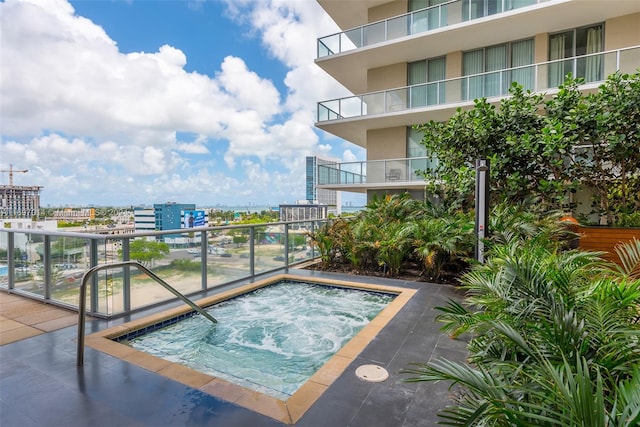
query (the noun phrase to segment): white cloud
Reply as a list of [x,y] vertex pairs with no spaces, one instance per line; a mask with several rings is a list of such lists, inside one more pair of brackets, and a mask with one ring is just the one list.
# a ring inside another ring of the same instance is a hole
[[[320,145],[313,127],[316,101],[336,96],[342,89],[314,64],[316,37],[336,31],[333,23],[326,17],[315,1],[229,1],[229,15],[242,20],[252,34],[258,36],[266,50],[289,69],[283,82],[287,92],[280,94],[275,83],[251,70],[239,56],[227,56],[213,76],[184,70],[189,59],[181,49],[165,44],[155,52],[123,53],[102,27],[77,14],[66,0],[6,0],[0,4],[0,63],[0,108],[1,120],[0,161],[4,169],[9,163],[30,170],[28,176],[15,177],[19,185],[44,185],[43,203],[114,204],[148,203],[202,197],[202,203],[226,202],[224,198],[277,202],[294,194],[304,195],[304,157],[318,151],[329,152],[333,144]],[[183,132],[197,136],[192,140],[182,140],[177,135]],[[194,11],[203,9],[199,0],[188,2]],[[235,168],[232,177],[226,167]]]
[[350,150],[348,149],[343,152],[343,161],[346,162],[353,162],[358,161],[358,160],[357,156]]

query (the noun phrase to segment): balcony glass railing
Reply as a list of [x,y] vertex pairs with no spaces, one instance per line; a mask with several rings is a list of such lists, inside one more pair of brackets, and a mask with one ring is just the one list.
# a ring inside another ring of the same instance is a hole
[[408,36],[422,33],[467,21],[505,12],[550,0],[455,0],[446,2],[413,12],[372,23],[345,31],[320,38],[317,43],[317,58],[320,58]]
[[391,113],[426,107],[452,104],[482,98],[506,96],[513,81],[521,84],[526,91],[541,92],[556,88],[563,83],[566,74],[570,73],[584,79],[585,83],[595,83],[604,81],[607,76],[617,71],[632,73],[640,66],[640,45],[629,48],[506,69],[416,85],[319,102],[317,112],[317,121],[320,122],[372,115]]
[[[85,271],[94,266],[131,260],[139,261],[180,292],[189,295],[241,280],[253,281],[257,275],[285,269],[290,265],[315,258],[319,255],[307,239],[307,231],[317,230],[326,220],[306,221],[199,228],[189,232],[181,230],[113,235],[0,228],[0,288],[69,308],[79,309],[79,290]],[[104,270],[96,273],[89,287],[87,305],[91,314],[102,317],[127,314],[131,311],[167,300],[174,300],[175,296],[136,269],[128,266]],[[168,251],[159,251],[151,245],[164,242]]]
[[437,164],[437,160],[429,157],[417,157],[413,158],[393,159],[374,161],[349,162],[327,165],[318,165],[318,185],[349,185],[366,184],[370,185],[415,182],[424,182],[423,172],[434,169]]

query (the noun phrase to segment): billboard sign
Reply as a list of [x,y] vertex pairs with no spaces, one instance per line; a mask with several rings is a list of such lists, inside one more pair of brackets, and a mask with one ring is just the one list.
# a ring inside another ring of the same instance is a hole
[[205,210],[188,210],[187,211],[183,211],[183,215],[182,228],[186,228],[203,227],[207,225],[205,215]]

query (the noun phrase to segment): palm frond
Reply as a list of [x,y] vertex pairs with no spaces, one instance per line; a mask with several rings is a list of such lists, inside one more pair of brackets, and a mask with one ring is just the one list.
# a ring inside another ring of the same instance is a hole
[[615,247],[615,251],[622,263],[622,268],[621,273],[628,277],[635,279],[640,279],[640,241],[634,237],[632,241],[620,244]]

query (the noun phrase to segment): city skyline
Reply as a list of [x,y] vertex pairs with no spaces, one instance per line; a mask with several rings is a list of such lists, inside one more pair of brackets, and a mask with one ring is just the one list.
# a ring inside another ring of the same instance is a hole
[[[232,206],[289,204],[305,198],[305,157],[311,155],[338,157],[344,161],[363,160],[364,150],[313,127],[317,100],[343,96],[347,92],[314,64],[317,38],[338,30],[316,2],[282,1],[178,1],[156,2],[134,1],[97,2],[54,0],[8,0],[0,4],[2,53],[0,169],[29,170],[13,176],[14,186],[42,185],[41,206],[121,206],[159,203],[170,201]],[[351,194],[343,201],[363,204],[364,198]],[[8,185],[8,172],[0,175],[0,185]]]

